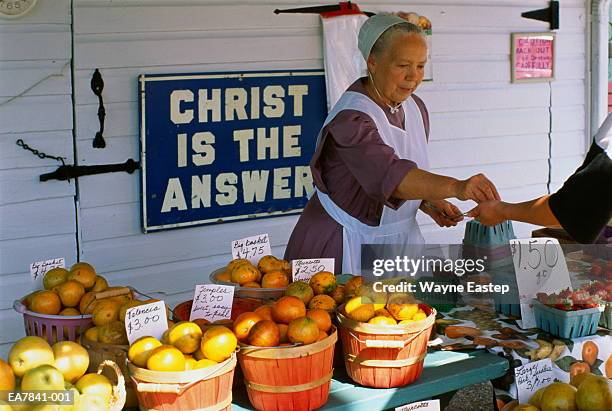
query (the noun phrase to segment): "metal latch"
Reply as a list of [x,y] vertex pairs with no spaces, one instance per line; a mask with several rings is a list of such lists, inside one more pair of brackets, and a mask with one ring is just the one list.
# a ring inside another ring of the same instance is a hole
[[95,165],[85,166],[63,165],[53,172],[40,175],[40,181],[46,181],[55,179],[62,181],[73,179],[83,176],[116,172],[126,172],[131,174],[136,170],[140,168],[140,163],[129,158],[126,162],[115,164]]

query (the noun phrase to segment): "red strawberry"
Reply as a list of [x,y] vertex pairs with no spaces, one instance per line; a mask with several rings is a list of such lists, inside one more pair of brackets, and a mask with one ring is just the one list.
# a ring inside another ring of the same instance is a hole
[[600,265],[597,265],[593,264],[590,269],[590,274],[593,276],[599,277],[602,275],[603,269]]

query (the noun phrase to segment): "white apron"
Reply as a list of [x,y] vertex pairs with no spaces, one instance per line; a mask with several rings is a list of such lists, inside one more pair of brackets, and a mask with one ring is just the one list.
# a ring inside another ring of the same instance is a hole
[[[343,227],[343,254],[342,273],[361,273],[361,244],[384,244],[413,245],[424,244],[424,240],[415,217],[422,200],[408,200],[397,210],[384,206],[379,226],[370,226],[363,223],[351,216],[333,202],[327,194],[323,193],[315,187],[319,199],[323,207],[330,216]],[[429,166],[426,146],[427,142],[422,115],[417,105],[412,98],[408,98],[402,105],[405,115],[406,131],[396,127],[389,123],[385,114],[379,106],[363,94],[349,91],[343,94],[326,118],[324,126],[328,124],[341,110],[350,109],[362,112],[370,116],[374,121],[384,143],[393,148],[397,156],[402,159],[407,159],[416,163],[420,169],[428,170]],[[320,142],[321,134],[317,140]]]

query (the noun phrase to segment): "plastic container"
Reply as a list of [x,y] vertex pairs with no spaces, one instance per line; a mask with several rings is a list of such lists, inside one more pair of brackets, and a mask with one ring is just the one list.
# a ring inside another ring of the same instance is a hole
[[71,341],[77,341],[79,337],[84,331],[92,326],[92,315],[63,316],[42,314],[31,311],[27,309],[23,299],[14,301],[13,308],[19,313],[23,315],[26,336],[38,336],[47,340],[51,345],[58,341],[68,340]]
[[521,318],[521,311],[520,304],[500,303],[495,302],[495,311],[510,317]]
[[332,378],[334,349],[338,337],[336,328],[332,327],[332,331],[328,337],[320,341],[305,346],[272,347],[268,348],[262,347],[241,346],[237,356],[243,373],[249,399],[254,408],[261,411],[308,411],[320,408],[327,402]]
[[237,284],[230,282],[228,282],[217,279],[217,276],[225,271],[225,266],[212,272],[209,276],[210,283],[221,285],[229,285],[235,287],[234,293],[234,297],[258,299],[260,300],[275,299],[282,297],[286,288],[256,288],[242,287]]
[[595,334],[597,330],[603,307],[592,308],[574,311],[566,311],[547,306],[534,299],[533,302],[535,319],[537,327],[555,336],[563,338],[575,338],[587,336]]
[[129,362],[128,368],[138,396],[140,410],[179,411],[198,410],[231,411],[232,395],[232,384],[236,362],[236,357],[233,353],[230,358],[214,366],[181,372],[161,372],[140,368]]
[[511,239],[516,238],[513,229],[512,222],[508,220],[492,227],[483,225],[476,220],[469,220],[466,225],[463,243],[465,244],[475,246],[492,246],[507,245]]
[[605,309],[601,316],[599,323],[599,327],[600,326],[609,330],[612,329],[612,302],[607,302],[605,306]]
[[343,306],[337,313],[346,369],[351,379],[360,385],[377,388],[388,388],[405,386],[417,380],[422,372],[429,339],[436,317],[436,310],[424,304],[419,304],[420,308],[424,310],[428,315],[426,319],[405,325],[376,325],[354,321],[342,314]]

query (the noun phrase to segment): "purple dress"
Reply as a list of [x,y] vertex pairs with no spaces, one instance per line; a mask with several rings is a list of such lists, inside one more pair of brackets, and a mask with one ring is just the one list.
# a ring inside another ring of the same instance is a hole
[[[378,226],[385,205],[394,209],[400,208],[404,201],[393,197],[392,193],[410,169],[417,167],[413,161],[398,158],[393,149],[383,142],[372,118],[364,113],[353,110],[343,110],[322,129],[320,141],[310,163],[314,183],[318,189],[330,196],[331,200],[353,217],[365,224],[372,226]],[[340,272],[342,265],[343,227],[327,214],[315,193],[305,207],[289,239],[284,258],[288,260],[307,258],[335,258],[336,273]],[[393,115],[386,106],[381,106],[392,125],[404,129],[404,111],[400,110]],[[358,79],[347,90],[367,95],[363,83],[364,79]],[[417,96],[415,100],[422,111],[426,132],[429,124],[426,108]]]

